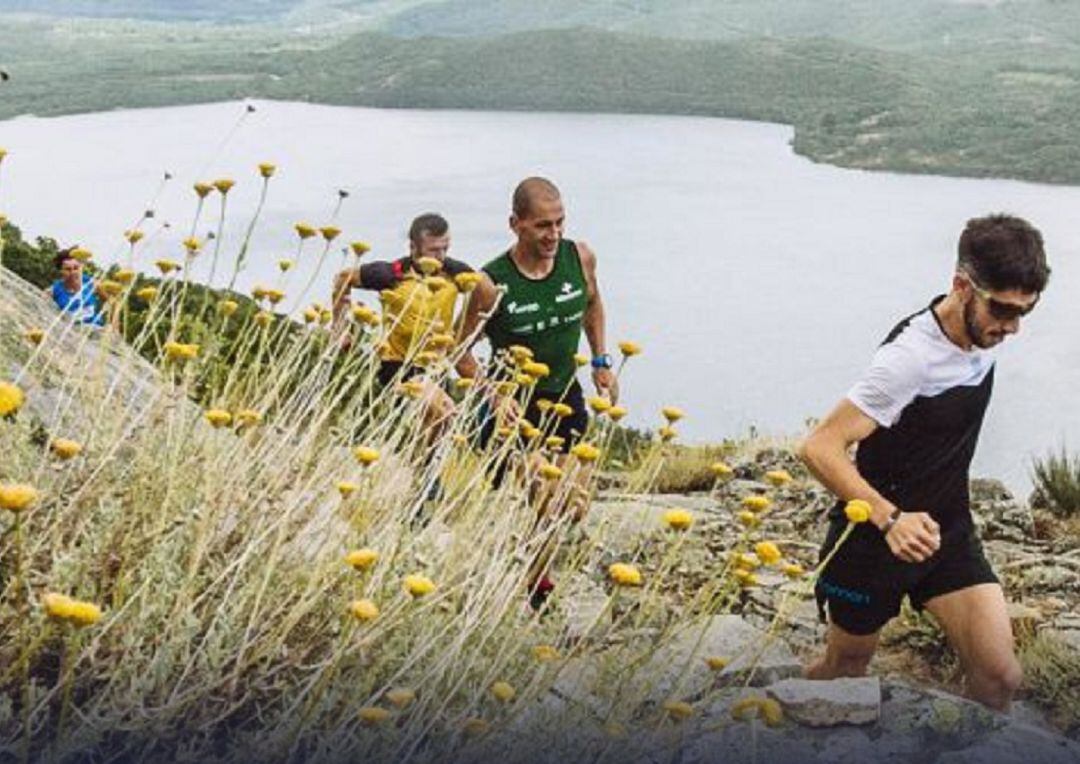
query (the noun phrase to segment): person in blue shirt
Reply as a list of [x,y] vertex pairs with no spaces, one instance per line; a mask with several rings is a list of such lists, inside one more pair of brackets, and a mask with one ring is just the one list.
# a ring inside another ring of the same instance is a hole
[[59,278],[53,282],[49,292],[57,307],[63,312],[72,315],[78,323],[104,327],[103,298],[89,275],[83,272],[82,263],[71,254],[72,249],[59,251],[54,261],[59,273]]

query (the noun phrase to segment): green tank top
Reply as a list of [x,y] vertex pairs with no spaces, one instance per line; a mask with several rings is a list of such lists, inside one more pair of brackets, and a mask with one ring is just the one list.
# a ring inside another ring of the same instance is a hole
[[538,392],[561,394],[575,376],[576,365],[573,356],[578,352],[587,300],[587,287],[576,244],[564,238],[560,243],[552,271],[542,279],[527,278],[520,272],[507,251],[483,267],[495,284],[504,286],[506,290],[494,314],[486,323],[485,331],[494,352],[515,345],[522,345],[532,350],[535,359],[548,365],[551,374],[537,382]]

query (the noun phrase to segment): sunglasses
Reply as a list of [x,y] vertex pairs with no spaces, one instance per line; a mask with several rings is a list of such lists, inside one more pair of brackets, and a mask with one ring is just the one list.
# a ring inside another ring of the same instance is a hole
[[993,296],[991,292],[978,284],[968,273],[963,274],[975,293],[986,302],[990,313],[993,318],[1000,321],[1010,321],[1026,316],[1035,308],[1039,300],[1039,296],[1029,305],[1019,305],[999,300]]

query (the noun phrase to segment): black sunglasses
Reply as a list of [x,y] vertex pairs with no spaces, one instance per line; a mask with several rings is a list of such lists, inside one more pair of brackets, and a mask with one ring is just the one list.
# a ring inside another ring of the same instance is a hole
[[990,291],[980,286],[969,274],[965,273],[964,275],[972,287],[974,292],[987,303],[989,311],[992,317],[1000,321],[1008,321],[1017,319],[1028,315],[1037,305],[1041,295],[1037,295],[1033,302],[1025,306],[1018,305],[999,300],[992,296]]

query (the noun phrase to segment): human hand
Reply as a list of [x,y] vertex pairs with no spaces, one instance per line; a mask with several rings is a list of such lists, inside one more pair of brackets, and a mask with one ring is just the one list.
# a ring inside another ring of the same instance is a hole
[[922,562],[932,556],[940,546],[940,527],[926,512],[903,512],[885,535],[885,539],[892,553],[901,560],[914,563]]
[[599,395],[607,397],[613,405],[618,403],[619,392],[618,379],[614,373],[610,368],[594,368],[592,372],[593,383]]

